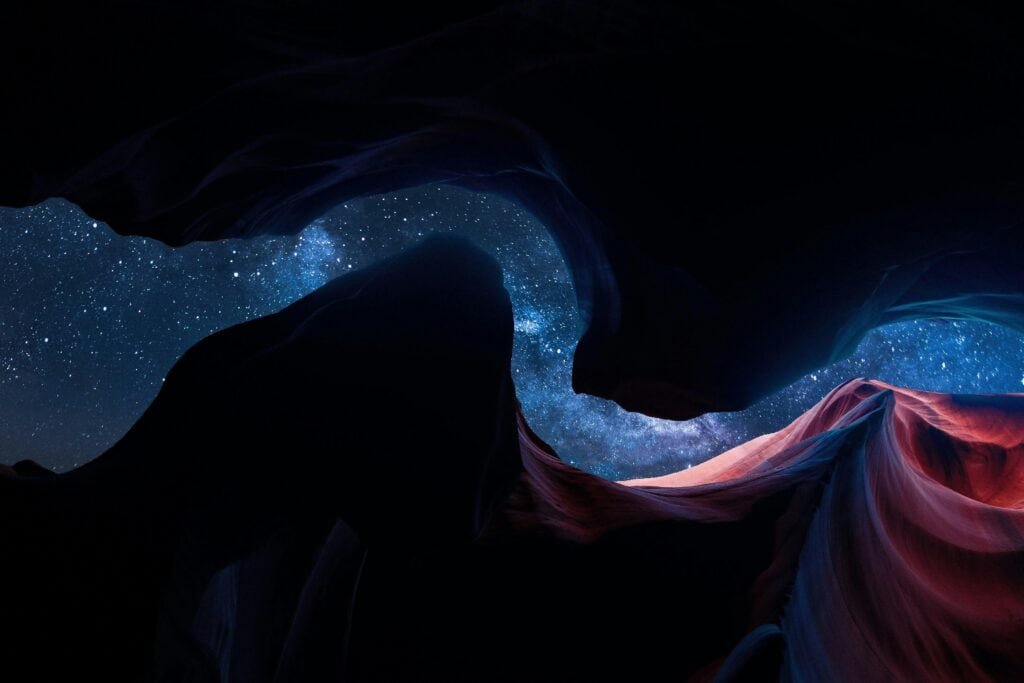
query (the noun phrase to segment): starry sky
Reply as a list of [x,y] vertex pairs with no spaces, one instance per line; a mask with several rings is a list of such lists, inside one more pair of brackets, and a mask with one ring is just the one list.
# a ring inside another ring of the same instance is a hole
[[294,236],[202,243],[174,249],[146,238],[122,238],[66,201],[54,200],[26,209],[0,208],[0,463],[28,458],[61,472],[94,458],[123,435],[154,398],[168,370],[187,348],[216,330],[275,311],[335,277],[407,248],[433,233],[456,233],[472,239],[501,262],[515,312],[513,376],[530,425],[570,463],[601,476],[617,479],[661,474],[696,464],[749,439],[784,426],[838,384],[852,377],[873,377],[899,385],[937,391],[996,392],[1024,391],[1024,336],[986,323],[936,320],[902,323],[873,330],[850,358],[813,373],[742,412],[711,414],[680,423],[627,413],[611,402],[571,392],[571,358],[582,329],[568,272],[556,245],[541,223],[520,207],[502,199],[445,186],[428,186],[342,204]]

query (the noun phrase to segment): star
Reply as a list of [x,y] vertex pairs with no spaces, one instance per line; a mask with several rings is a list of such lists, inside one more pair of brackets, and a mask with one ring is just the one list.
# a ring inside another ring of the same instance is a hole
[[412,246],[430,234],[458,234],[470,238],[500,261],[514,310],[513,369],[518,397],[531,427],[569,463],[599,475],[617,479],[655,475],[689,467],[756,436],[781,428],[846,379],[863,375],[910,387],[942,391],[983,392],[1019,391],[1024,382],[1024,342],[1017,332],[978,321],[910,321],[870,331],[850,358],[816,370],[746,410],[675,422],[626,412],[612,402],[572,392],[572,358],[583,328],[570,275],[550,232],[524,208],[500,198],[438,185],[350,201],[317,219],[299,235],[199,243],[174,249],[150,240],[122,237],[62,199],[25,209],[0,209],[0,301],[6,302],[0,346],[5,371],[0,378],[0,451],[11,461],[25,457],[62,471],[95,457],[122,436],[154,398],[171,366],[189,347],[216,330],[272,313],[337,277]]

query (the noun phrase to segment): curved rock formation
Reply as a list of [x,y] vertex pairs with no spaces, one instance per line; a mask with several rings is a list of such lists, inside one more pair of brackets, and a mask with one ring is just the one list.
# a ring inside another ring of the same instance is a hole
[[220,2],[106,0],[86,6],[64,0],[40,0],[21,18],[5,7],[3,24],[16,27],[0,47],[10,105],[0,109],[0,203],[22,205],[64,195],[120,232],[150,235],[171,243],[296,230],[345,199],[428,182],[448,182],[516,198],[548,224],[567,256],[589,327],[575,354],[574,386],[655,416],[685,418],[707,411],[737,409],[852,350],[866,330],[890,320],[923,315],[980,318],[1024,328],[1022,268],[1024,64],[1019,16],[998,9],[911,1],[853,10],[845,2],[727,3],[705,8],[669,2],[435,2],[422,11],[391,2],[225,0]]
[[46,477],[28,463],[0,470],[0,511],[3,675],[5,680],[315,681],[739,680],[1013,680],[1024,675],[1024,561],[1024,395],[949,396],[899,389],[863,379],[844,384],[787,428],[747,443],[698,467],[656,479],[614,483],[571,468],[535,437],[519,415],[509,377],[512,314],[494,262],[460,240],[435,239],[408,253],[339,279],[280,312],[215,334],[189,351],[172,371],[156,401],[125,438],[97,460],[70,473]]
[[[627,488],[589,478],[559,462],[521,425],[526,476],[506,512],[510,525],[520,533],[549,533],[574,543],[590,543],[610,531],[657,521],[731,523],[753,517],[759,502],[812,487],[814,495],[794,497],[786,512],[775,519],[772,563],[740,593],[749,598],[749,638],[736,647],[725,670],[739,673],[748,659],[763,667],[748,646],[773,632],[779,635],[769,647],[781,648],[779,680],[810,681],[920,680],[951,681],[1015,680],[1024,674],[1024,602],[1020,595],[1024,571],[1024,394],[979,396],[937,394],[893,387],[876,381],[855,380],[842,385],[784,430],[757,438],[693,468],[661,477],[623,482]],[[718,540],[704,546],[688,543],[687,552],[715,554]],[[723,603],[736,593],[722,592]]]

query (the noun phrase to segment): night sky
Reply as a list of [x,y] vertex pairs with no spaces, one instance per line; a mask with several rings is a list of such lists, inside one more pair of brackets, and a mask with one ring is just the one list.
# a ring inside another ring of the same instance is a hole
[[980,322],[923,321],[893,325],[871,332],[851,358],[811,374],[745,411],[707,415],[687,422],[673,422],[627,413],[608,401],[573,394],[570,381],[572,353],[582,330],[564,261],[544,227],[520,207],[498,198],[443,186],[432,186],[349,202],[313,223],[301,235],[195,244],[175,250],[145,238],[121,238],[67,202],[56,199],[28,209],[0,209],[0,463],[29,458],[61,472],[94,458],[124,434],[155,396],[167,371],[186,349],[215,330],[275,311],[335,277],[410,246],[432,233],[454,233],[469,237],[500,260],[515,311],[514,379],[530,425],[569,462],[610,479],[649,476],[693,465],[748,439],[784,426],[839,383],[852,377],[872,377],[900,385],[937,391],[1000,392],[1024,390],[1024,336]]

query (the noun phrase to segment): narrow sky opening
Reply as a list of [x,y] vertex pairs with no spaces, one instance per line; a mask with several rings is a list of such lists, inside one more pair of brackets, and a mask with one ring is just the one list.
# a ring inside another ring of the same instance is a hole
[[917,321],[872,330],[851,358],[810,374],[743,412],[712,414],[681,423],[624,412],[611,402],[571,392],[571,359],[582,328],[567,267],[549,232],[532,215],[508,200],[446,186],[425,186],[398,193],[367,198],[341,205],[296,235],[193,244],[176,250],[149,239],[120,237],[67,202],[56,199],[22,210],[0,210],[0,463],[30,458],[58,471],[66,471],[98,455],[122,436],[156,395],[168,370],[186,349],[213,331],[273,312],[340,275],[412,246],[432,233],[465,235],[499,259],[516,316],[513,374],[524,411],[533,428],[570,463],[605,477],[619,479],[663,474],[700,462],[748,439],[782,427],[847,378],[862,376],[920,389],[973,393],[1024,390],[1024,336],[983,322]]

